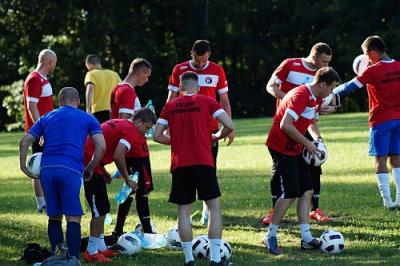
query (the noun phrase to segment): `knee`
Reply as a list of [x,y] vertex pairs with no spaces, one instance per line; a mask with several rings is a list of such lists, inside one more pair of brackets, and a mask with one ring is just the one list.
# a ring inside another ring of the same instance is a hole
[[68,223],[71,222],[75,222],[80,224],[81,218],[81,216],[66,216],[66,220]]

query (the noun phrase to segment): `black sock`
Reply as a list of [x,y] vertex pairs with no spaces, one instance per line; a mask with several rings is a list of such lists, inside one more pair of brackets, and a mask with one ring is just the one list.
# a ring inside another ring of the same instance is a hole
[[54,252],[55,250],[56,245],[60,243],[63,243],[64,240],[62,228],[62,222],[57,220],[49,220],[48,223],[48,236],[51,246],[52,251]]
[[136,198],[136,207],[139,218],[140,219],[144,234],[145,233],[154,233],[152,230],[150,220],[150,214],[148,200],[148,196],[146,195],[137,195]]
[[81,227],[79,223],[75,222],[68,222],[67,225],[66,237],[69,254],[71,256],[73,256],[79,260],[79,256],[81,239]]
[[118,234],[122,234],[125,221],[129,212],[133,199],[133,198],[129,196],[123,204],[118,205],[117,210],[117,218],[116,225],[114,231]]

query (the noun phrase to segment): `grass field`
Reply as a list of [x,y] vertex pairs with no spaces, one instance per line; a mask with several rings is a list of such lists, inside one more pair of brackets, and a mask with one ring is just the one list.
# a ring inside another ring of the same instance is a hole
[[[312,233],[317,237],[326,229],[335,228],[345,236],[345,252],[336,256],[331,256],[318,252],[301,252],[299,246],[300,242],[298,226],[294,207],[290,209],[280,228],[278,238],[285,254],[278,256],[271,255],[258,243],[267,230],[261,223],[261,218],[270,206],[270,192],[269,183],[271,168],[271,159],[264,144],[266,135],[271,123],[271,118],[236,120],[236,137],[234,145],[227,147],[221,142],[218,163],[219,182],[223,194],[222,203],[224,222],[224,233],[223,238],[231,244],[234,250],[232,260],[235,265],[287,265],[291,264],[300,265],[398,265],[400,260],[400,212],[388,212],[383,209],[375,180],[373,159],[367,157],[368,141],[367,114],[337,114],[322,117],[320,123],[321,131],[329,150],[329,158],[323,168],[321,199],[320,206],[329,214],[336,218],[335,222],[324,224],[312,223]],[[35,203],[29,179],[18,170],[18,143],[23,133],[0,134],[0,265],[27,265],[17,260],[25,243],[34,241],[48,247],[46,216],[36,214]],[[153,220],[156,224],[159,232],[164,233],[176,223],[175,206],[167,202],[170,185],[169,162],[169,148],[149,141],[155,187],[155,191],[150,194],[150,205]],[[182,265],[183,254],[178,251],[163,249],[154,251],[143,251],[132,257],[121,257],[116,259],[114,265]],[[115,211],[115,203],[113,199],[121,183],[118,179],[109,186],[109,195],[112,200],[112,210]],[[134,208],[128,219],[126,229],[134,228],[138,221]],[[82,234],[87,236],[89,216],[87,213],[82,220]],[[205,234],[207,229],[194,222],[194,235]],[[106,234],[111,233],[114,225],[106,226]],[[206,261],[198,260],[196,265],[209,265]],[[197,202],[193,210],[200,209],[200,202]]]

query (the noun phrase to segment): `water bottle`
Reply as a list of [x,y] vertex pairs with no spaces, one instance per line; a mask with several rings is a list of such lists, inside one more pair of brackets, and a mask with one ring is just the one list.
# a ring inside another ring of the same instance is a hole
[[[130,188],[124,181],[124,183],[119,191],[116,196],[115,199],[118,205],[124,203],[130,194],[132,190],[131,186]],[[129,178],[133,181],[137,183],[138,181],[139,172],[137,170],[134,174],[129,176]]]
[[107,213],[104,221],[104,224],[108,225],[112,223],[112,217],[110,213]]
[[[153,104],[152,105],[152,100],[149,100],[146,106],[145,107],[149,108],[155,115],[155,108]],[[153,137],[153,133],[154,131],[153,127],[151,128],[147,131],[145,135],[147,138],[151,138]]]
[[111,177],[113,178],[111,179],[116,179],[121,178],[121,174],[118,169],[116,170],[115,171]]

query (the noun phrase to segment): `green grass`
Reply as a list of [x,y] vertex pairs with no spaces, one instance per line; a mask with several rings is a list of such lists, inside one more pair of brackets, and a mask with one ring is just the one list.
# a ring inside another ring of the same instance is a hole
[[[336,217],[336,222],[321,224],[312,223],[312,233],[318,237],[324,230],[332,228],[341,231],[345,238],[345,252],[336,256],[331,256],[318,252],[301,252],[299,248],[299,231],[294,208],[290,209],[280,228],[278,238],[285,254],[278,256],[272,256],[258,243],[266,231],[266,227],[261,225],[260,220],[270,206],[270,193],[269,182],[271,170],[271,159],[264,144],[266,135],[271,123],[271,118],[236,120],[236,137],[234,145],[228,147],[221,141],[218,163],[218,173],[220,186],[223,194],[222,203],[224,222],[224,231],[223,238],[231,244],[234,250],[232,261],[237,265],[264,265],[269,263],[276,265],[348,265],[378,265],[385,264],[398,265],[400,260],[400,212],[388,212],[383,209],[375,180],[373,159],[367,156],[368,140],[367,114],[337,114],[322,117],[319,124],[329,151],[329,158],[323,168],[321,199],[320,205],[327,213]],[[18,170],[18,142],[23,133],[0,134],[0,229],[0,265],[25,265],[17,260],[26,242],[37,242],[48,247],[46,231],[47,217],[35,214],[35,203],[29,179]],[[155,191],[151,193],[150,202],[152,217],[157,226],[159,232],[165,232],[176,223],[175,206],[167,202],[170,185],[169,162],[169,148],[149,142],[155,186]],[[163,249],[154,251],[143,251],[132,257],[121,257],[116,259],[114,265],[182,265],[183,256],[182,252]],[[128,219],[126,229],[133,228],[138,222],[134,207]],[[122,182],[115,181],[109,187],[109,197],[113,199]],[[82,226],[83,236],[88,234],[89,214],[83,217]],[[206,233],[206,229],[196,222],[194,226],[194,235]],[[106,233],[111,233],[113,226],[106,226]],[[208,265],[207,261],[198,261],[196,265]],[[200,209],[201,205],[198,201],[193,210]],[[112,210],[115,211],[115,204],[112,200]]]

